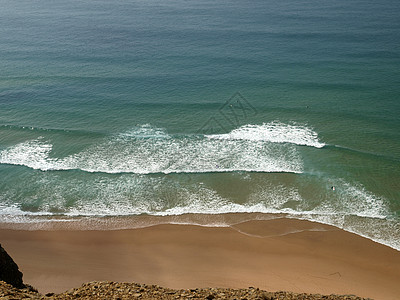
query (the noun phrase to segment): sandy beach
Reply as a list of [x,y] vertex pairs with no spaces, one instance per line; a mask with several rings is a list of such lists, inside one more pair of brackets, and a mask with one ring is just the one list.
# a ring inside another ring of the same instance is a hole
[[278,219],[258,221],[250,221],[228,227],[205,227],[190,225],[158,225],[141,229],[92,231],[37,230],[33,231],[0,229],[1,243],[19,266],[24,275],[24,282],[33,285],[42,293],[64,291],[90,281],[102,280],[156,284],[172,288],[228,287],[237,288],[256,287],[270,291],[286,290],[299,293],[350,294],[377,299],[398,299],[400,294],[400,252],[391,248],[334,227],[305,221],[282,218]]

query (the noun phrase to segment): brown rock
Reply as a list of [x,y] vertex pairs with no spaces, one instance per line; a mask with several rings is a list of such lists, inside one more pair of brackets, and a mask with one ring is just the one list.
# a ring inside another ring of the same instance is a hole
[[[257,289],[229,289],[215,288],[207,289],[207,288],[187,290],[175,290],[163,288],[159,286],[141,285],[133,283],[103,282],[93,282],[84,284],[80,287],[61,294],[55,294],[49,297],[41,295],[35,291],[28,288],[22,289],[17,289],[10,285],[0,281],[0,299],[21,299],[28,298],[38,300],[62,300],[85,299],[89,300],[118,299],[122,300],[129,299],[141,299],[146,300],[163,299],[167,300],[180,299],[226,299],[271,300],[362,300],[368,300],[352,295],[330,295],[308,294],[299,294],[281,291],[279,292],[269,292]],[[139,293],[136,291],[143,290]]]
[[24,286],[22,278],[23,274],[19,271],[19,269],[17,265],[4,249],[3,249],[1,245],[0,246],[0,280],[1,280],[17,288],[24,288]]

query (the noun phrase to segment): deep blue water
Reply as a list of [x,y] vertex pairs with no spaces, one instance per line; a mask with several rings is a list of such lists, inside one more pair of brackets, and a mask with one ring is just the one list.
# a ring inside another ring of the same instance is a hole
[[0,1],[0,197],[0,223],[21,224],[107,216],[178,215],[186,213],[214,213],[245,212],[275,213],[332,224],[400,249],[400,17],[400,2],[391,0],[375,1],[208,1]]

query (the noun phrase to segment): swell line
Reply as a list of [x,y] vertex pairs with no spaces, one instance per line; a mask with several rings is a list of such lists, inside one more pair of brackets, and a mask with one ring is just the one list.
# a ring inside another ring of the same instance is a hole
[[330,144],[326,144],[325,147],[326,149],[341,150],[352,153],[359,154],[370,157],[386,159],[387,160],[398,162],[400,161],[400,158],[398,158],[391,156],[374,152],[366,151],[349,147],[344,146],[340,145]]
[[102,132],[90,131],[72,129],[50,128],[22,125],[2,124],[1,126],[0,124],[0,131],[1,129],[8,130],[17,130],[29,132],[36,132],[40,134],[45,133],[71,134],[86,135],[96,135],[103,136],[106,134]]

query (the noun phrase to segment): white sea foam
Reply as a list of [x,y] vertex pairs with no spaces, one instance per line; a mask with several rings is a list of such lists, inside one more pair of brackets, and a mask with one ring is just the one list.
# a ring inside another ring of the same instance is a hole
[[165,129],[161,128],[156,128],[152,126],[149,124],[145,124],[140,126],[139,126],[127,131],[120,134],[117,136],[121,139],[144,138],[142,139],[151,138],[170,138],[171,136],[167,133]]
[[[77,177],[59,178],[63,174],[41,173],[40,177],[35,176],[18,183],[19,186],[11,187],[0,199],[0,215],[17,214],[60,214],[72,216],[86,215],[91,216],[111,216],[147,214],[154,215],[179,215],[189,213],[201,213],[214,214],[248,212],[271,213],[286,213],[294,215],[349,216],[356,216],[370,218],[384,218],[389,214],[384,199],[367,192],[364,187],[337,181],[341,186],[329,196],[322,198],[317,204],[303,197],[301,192],[297,188],[280,184],[264,182],[252,186],[251,191],[241,203],[237,203],[231,199],[223,196],[212,185],[186,181],[182,182],[174,178],[161,176],[152,177],[126,174],[118,177],[92,176],[83,180]],[[23,196],[20,201],[36,203],[36,199],[41,198],[41,206],[36,208],[37,212],[22,211],[17,203],[8,201],[7,199],[17,199],[23,185],[31,186],[36,193],[33,197]],[[70,202],[71,197],[75,202]]]
[[286,124],[278,122],[272,122],[270,123],[265,123],[261,125],[246,125],[233,130],[229,133],[225,134],[208,135],[207,137],[211,139],[243,140],[254,141],[262,141],[276,143],[289,143],[299,145],[309,146],[319,148],[325,147],[325,144],[319,141],[318,134],[307,126]]
[[28,167],[45,171],[52,170],[65,170],[78,169],[89,172],[122,173],[148,174],[155,173],[193,173],[216,172],[248,171],[259,172],[282,172],[301,173],[303,169],[302,161],[295,147],[288,145],[269,143],[259,140],[211,139],[200,136],[170,136],[161,129],[154,129],[146,125],[137,129],[111,137],[98,144],[92,146],[83,151],[64,158],[51,157],[52,144],[41,139],[28,141],[6,149],[0,152],[0,163],[6,164],[23,165]]
[[[209,185],[196,183],[182,185],[169,177],[160,176],[152,177],[127,174],[116,178],[112,177],[92,177],[86,180],[80,180],[74,177],[63,182],[52,173],[42,173],[42,178],[37,185],[46,187],[32,199],[24,197],[21,201],[34,202],[36,198],[41,198],[42,204],[34,211],[26,211],[21,208],[21,204],[7,202],[7,197],[15,198],[18,194],[19,187],[15,187],[14,194],[10,193],[0,199],[0,223],[19,223],[40,222],[39,216],[48,218],[55,216],[54,222],[66,222],[71,218],[80,217],[93,218],[116,216],[147,215],[168,217],[189,214],[207,214],[211,215],[233,213],[284,214],[288,217],[308,220],[335,226],[360,235],[400,250],[399,235],[400,223],[386,219],[388,212],[384,199],[378,197],[367,191],[362,186],[348,184],[338,181],[338,187],[336,191],[331,193],[336,199],[327,197],[315,206],[311,206],[308,200],[295,188],[282,185],[270,184],[262,184],[252,190],[243,203],[237,203],[223,195]],[[70,204],[71,192],[74,193],[75,202]],[[288,207],[289,202],[296,203]],[[43,221],[50,222],[50,218]]]
[[50,158],[49,155],[52,149],[52,145],[43,141],[43,138],[39,138],[37,139],[22,143],[16,145],[0,152],[0,163],[6,164],[23,165],[35,169],[49,170],[55,168],[56,161]]

